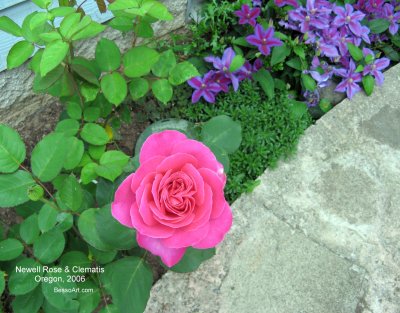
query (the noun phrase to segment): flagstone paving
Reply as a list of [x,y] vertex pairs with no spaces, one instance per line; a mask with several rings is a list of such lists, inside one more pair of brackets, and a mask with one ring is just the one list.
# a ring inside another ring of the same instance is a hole
[[218,249],[216,256],[203,264],[196,272],[188,274],[168,273],[153,287],[146,313],[364,313],[400,313],[400,64],[386,72],[386,81],[382,88],[378,88],[371,97],[359,94],[351,101],[345,100],[306,131],[298,147],[298,152],[292,159],[281,162],[275,171],[268,170],[260,177],[261,183],[253,193],[244,195],[232,206],[234,214],[234,226]]

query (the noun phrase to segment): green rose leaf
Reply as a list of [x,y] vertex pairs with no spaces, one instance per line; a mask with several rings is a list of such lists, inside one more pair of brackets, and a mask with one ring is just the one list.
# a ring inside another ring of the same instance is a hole
[[32,0],[32,2],[36,4],[38,6],[43,9],[45,9],[51,4],[52,0]]
[[100,291],[96,285],[91,281],[87,280],[87,281],[80,283],[80,288],[88,289],[92,289],[94,291],[92,292],[82,293],[82,292],[78,294],[78,300],[80,304],[79,309],[79,313],[91,313],[95,311],[101,300]]
[[73,219],[73,215],[69,213],[64,212],[57,214],[57,220],[56,218],[57,224],[55,228],[55,229],[62,232],[65,232],[72,228],[74,220]]
[[114,197],[114,195],[119,185],[122,181],[119,182],[120,178],[115,182],[108,181],[104,179],[99,179],[96,188],[96,200],[99,206],[101,207],[109,204],[113,201]]
[[18,171],[11,174],[0,175],[0,207],[13,207],[21,204],[25,202],[29,201],[28,190],[35,182],[32,177],[28,172],[22,171]]
[[68,102],[66,107],[67,113],[72,119],[80,120],[82,115],[82,111],[81,107],[78,103],[72,102]]
[[69,44],[60,40],[58,40],[48,44],[44,50],[41,61],[40,66],[40,70],[42,78],[44,76],[52,70],[56,68],[66,57],[69,50]]
[[35,276],[41,276],[41,272],[17,272],[17,268],[26,269],[35,269],[41,265],[31,258],[27,258],[17,263],[10,276],[9,282],[8,286],[11,294],[14,295],[22,295],[26,294],[30,292],[37,287],[41,283],[35,281]]
[[87,255],[80,251],[69,251],[62,256],[60,260],[60,266],[63,267],[68,266],[71,268],[74,266],[78,266],[86,268],[91,266],[91,261],[89,260]]
[[61,200],[64,205],[73,211],[77,211],[80,207],[82,203],[83,199],[83,194],[82,189],[77,179],[72,175],[70,175],[65,179],[61,188],[59,191],[59,195]]
[[123,76],[116,72],[114,73],[108,74],[103,77],[101,81],[101,87],[105,97],[108,101],[117,106],[123,102],[127,95],[127,83]]
[[106,147],[105,145],[101,146],[96,146],[90,145],[88,151],[90,156],[95,160],[99,160],[105,152]]
[[41,285],[43,294],[48,303],[52,306],[59,310],[55,312],[70,312],[71,309],[73,312],[77,312],[79,307],[79,302],[76,300],[78,296],[77,292],[55,292],[56,288],[61,289],[75,289],[76,291],[77,286],[75,282],[69,281],[67,276],[71,274],[66,273],[63,271],[60,273],[47,273],[46,276],[47,278],[56,280],[57,281],[51,284],[47,283],[44,283]]
[[35,256],[40,262],[44,264],[48,264],[53,262],[59,258],[64,250],[65,246],[65,238],[62,232],[55,229],[42,234],[34,243],[33,247],[33,251]]
[[21,238],[28,244],[32,244],[39,236],[40,232],[38,225],[38,215],[35,213],[30,216],[21,223],[19,230]]
[[124,70],[125,75],[132,78],[139,77],[149,74],[154,64],[158,61],[160,56],[158,52],[155,50],[146,46],[136,47],[131,49],[125,54],[123,58]]
[[44,300],[43,294],[41,288],[36,288],[32,291],[24,295],[16,296],[11,305],[14,313],[24,313],[28,312],[35,313],[39,310],[43,303],[43,298]]
[[202,129],[201,134],[203,141],[207,146],[211,146],[215,145],[223,149],[228,153],[232,153],[238,149],[240,145],[242,139],[242,135],[241,133],[242,129],[240,124],[234,121],[228,116],[221,115],[211,119],[203,125]]
[[120,67],[121,63],[121,54],[119,49],[115,42],[106,38],[102,38],[98,43],[96,47],[95,56],[96,61],[100,69],[104,72],[114,71]]
[[79,217],[78,222],[78,228],[82,236],[85,240],[87,242],[92,246],[99,250],[104,251],[108,251],[113,250],[113,247],[109,245],[102,241],[100,237],[96,228],[96,215],[99,209],[88,209],[83,212]]
[[98,250],[93,247],[89,247],[90,253],[91,253],[98,264],[107,264],[111,262],[115,259],[116,256],[118,251],[117,250],[109,251],[102,251]]
[[100,164],[95,170],[98,175],[107,179],[113,182],[117,177],[121,175],[125,166],[129,162],[129,157],[123,153],[119,151],[108,151],[103,154],[100,159]]
[[17,37],[22,37],[22,31],[20,27],[12,20],[9,17],[5,16],[1,16],[0,19],[0,30],[8,33]]
[[155,97],[160,101],[165,104],[169,102],[172,98],[173,94],[173,89],[170,83],[165,79],[161,79],[156,81],[152,84],[152,90]]
[[152,73],[157,76],[160,77],[164,78],[168,77],[170,72],[176,65],[177,64],[175,55],[173,51],[171,50],[167,50],[161,54],[159,59],[154,65],[152,68]]
[[364,89],[367,95],[370,96],[372,93],[374,89],[375,82],[374,78],[370,75],[368,75],[363,77],[362,81]]
[[215,145],[208,146],[214,154],[218,161],[223,165],[224,169],[224,173],[228,173],[230,168],[230,163],[228,154],[225,150],[220,147]]
[[147,13],[149,15],[159,20],[168,21],[174,20],[173,19],[173,17],[166,6],[160,2],[156,1],[153,1],[151,6]]
[[84,110],[84,120],[88,122],[94,122],[98,120],[100,118],[101,112],[100,108],[96,107],[89,107]]
[[269,71],[268,71],[264,69],[260,69],[260,70],[254,73],[253,72],[253,76],[254,80],[258,82],[261,86],[265,93],[268,97],[269,99],[273,99],[275,95],[275,83],[273,78]]
[[359,60],[360,62],[363,58],[363,54],[362,50],[353,44],[351,43],[347,43],[347,46],[350,53],[353,59],[358,62]]
[[141,98],[146,95],[149,89],[149,84],[147,80],[143,78],[133,78],[129,85],[129,89],[131,96],[133,100],[137,100]]
[[50,181],[56,177],[60,172],[63,167],[68,148],[65,144],[67,138],[61,133],[53,133],[44,137],[36,146],[33,150],[31,158],[31,164],[34,175],[38,177],[42,182],[46,182]]
[[21,163],[25,160],[26,152],[25,146],[21,138],[17,132],[11,128],[5,125],[0,124],[0,172],[5,173],[11,173],[16,171]]
[[98,313],[120,313],[120,311],[119,311],[117,306],[113,304],[108,304]]
[[57,221],[58,211],[54,208],[51,206],[47,204],[45,204],[40,210],[38,216],[38,226],[41,232],[43,233],[47,232],[53,228],[56,225]]
[[16,43],[11,49],[7,57],[7,69],[12,69],[18,67],[28,60],[31,56],[34,51],[34,45],[31,43],[27,41],[19,41],[21,42]]
[[64,169],[69,170],[76,168],[79,164],[82,158],[84,151],[84,143],[80,140],[75,137],[71,137],[66,139],[68,150],[66,158],[64,164]]
[[201,263],[209,259],[215,255],[215,248],[207,249],[195,249],[190,247],[186,250],[185,254],[179,263],[169,269],[173,271],[181,273],[191,272],[197,270]]
[[106,29],[106,26],[103,25],[93,21],[91,21],[90,24],[74,35],[72,36],[72,40],[75,41],[91,38],[96,36],[102,32]]
[[108,135],[105,129],[99,125],[98,124],[90,123],[86,123],[81,132],[81,135],[82,139],[89,143],[93,145],[104,145],[108,143],[109,139]]
[[1,271],[0,272],[0,295],[4,292],[5,286],[5,272]]
[[200,75],[198,71],[195,66],[190,63],[186,61],[176,65],[170,72],[169,80],[172,85],[179,85],[183,83],[192,78]]
[[136,233],[133,229],[125,227],[118,222],[112,215],[110,206],[106,206],[101,208],[96,215],[96,228],[99,235],[102,241],[118,250],[128,250],[133,248],[137,246],[136,239]]
[[0,261],[7,261],[12,260],[20,256],[24,249],[24,248],[21,242],[16,239],[10,238],[0,242]]
[[120,16],[121,17],[116,17],[111,20],[108,25],[113,28],[122,32],[127,32],[133,30],[133,25],[132,20],[126,17]]
[[[112,276],[110,289],[113,300],[121,313],[142,313],[146,307],[150,294],[151,287],[153,282],[152,272],[144,262],[143,258],[131,257],[126,257],[126,258],[119,260],[112,264]],[[124,285],[124,289],[120,287]]]
[[98,164],[92,162],[87,164],[82,168],[81,175],[81,179],[83,184],[88,184],[99,176],[98,175],[96,171]]
[[66,135],[67,136],[73,136],[77,134],[79,129],[80,125],[78,121],[73,119],[66,119],[57,123],[55,130],[56,133],[62,133]]

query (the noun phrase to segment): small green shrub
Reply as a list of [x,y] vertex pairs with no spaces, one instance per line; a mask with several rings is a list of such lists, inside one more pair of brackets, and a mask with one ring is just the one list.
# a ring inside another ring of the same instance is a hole
[[249,80],[243,83],[236,93],[232,92],[220,95],[214,105],[202,102],[194,105],[188,105],[191,93],[190,88],[183,86],[176,90],[172,107],[154,106],[152,114],[153,119],[174,118],[186,119],[196,123],[202,123],[215,116],[223,114],[229,116],[234,120],[240,122],[242,126],[242,142],[240,148],[229,157],[230,163],[230,170],[227,185],[225,190],[227,199],[231,202],[238,198],[241,193],[250,191],[257,185],[256,178],[262,174],[267,167],[273,168],[279,159],[290,156],[294,151],[300,136],[311,123],[311,118],[308,113],[297,117],[291,106],[287,92],[283,91],[278,92],[273,100],[269,100],[261,90],[259,86]]

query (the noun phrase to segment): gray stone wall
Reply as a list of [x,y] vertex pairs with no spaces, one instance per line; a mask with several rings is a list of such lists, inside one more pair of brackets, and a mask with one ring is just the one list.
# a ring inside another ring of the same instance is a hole
[[[41,132],[52,129],[46,121],[51,118],[60,111],[60,105],[52,96],[34,94],[32,90],[32,84],[34,76],[25,64],[24,66],[13,70],[0,72],[0,123],[5,123],[14,127],[23,132],[24,131],[32,133]],[[162,22],[155,24],[155,32],[158,36],[162,36],[183,26],[187,17],[188,4],[188,0],[165,0],[163,1],[168,7],[175,18],[172,22]],[[109,29],[102,35],[110,39],[114,39],[122,50],[127,50],[130,46],[132,39],[130,35],[122,36],[120,32],[115,31],[111,29]],[[77,48],[78,54],[87,57],[93,57],[95,48],[98,38],[95,39],[84,41]]]

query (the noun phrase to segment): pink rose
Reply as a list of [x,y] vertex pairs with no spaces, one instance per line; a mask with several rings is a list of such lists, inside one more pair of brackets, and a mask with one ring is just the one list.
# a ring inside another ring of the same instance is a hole
[[223,168],[209,148],[200,142],[189,139],[183,134],[177,131],[165,131],[151,135],[145,142],[140,150],[140,166],[137,171],[126,178],[116,192],[114,201],[112,205],[112,214],[120,223],[137,231],[137,241],[140,246],[159,256],[166,265],[170,267],[176,264],[180,261],[188,247],[203,249],[214,247],[222,241],[232,224],[232,212],[224,196],[224,188],[226,180]]

